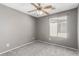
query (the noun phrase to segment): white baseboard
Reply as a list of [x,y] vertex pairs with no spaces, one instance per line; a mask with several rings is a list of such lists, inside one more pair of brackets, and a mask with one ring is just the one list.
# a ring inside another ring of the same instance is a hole
[[35,41],[31,41],[31,42],[26,43],[16,47],[8,50],[0,53],[1,54],[3,54],[16,49],[19,48],[20,48],[26,45],[33,43]]
[[59,44],[51,43],[41,40],[36,40],[38,41],[49,44],[58,46],[70,49],[77,51],[79,50],[71,47],[64,46]]

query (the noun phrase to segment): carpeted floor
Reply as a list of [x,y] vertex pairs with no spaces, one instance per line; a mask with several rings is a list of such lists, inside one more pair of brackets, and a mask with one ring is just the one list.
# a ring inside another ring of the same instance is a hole
[[75,56],[79,55],[77,52],[77,51],[72,50],[65,48],[54,45],[44,43],[37,41],[36,41],[32,43],[24,46],[20,48],[13,50],[3,54],[0,55],[3,56]]

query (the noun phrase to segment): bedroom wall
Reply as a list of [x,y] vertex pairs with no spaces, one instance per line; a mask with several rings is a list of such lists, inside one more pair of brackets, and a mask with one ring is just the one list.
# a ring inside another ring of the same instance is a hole
[[8,50],[16,47],[26,43],[34,40],[35,36],[35,18],[32,17],[27,15],[28,14],[25,14],[10,8],[2,5],[0,5],[0,53]]
[[[77,7],[76,9],[72,9],[72,10],[65,11],[51,15],[39,18],[38,17],[37,24],[37,36],[36,36],[38,40],[40,40],[52,43],[61,45],[74,48],[77,49],[78,48],[77,41]],[[68,16],[67,17],[67,28],[68,32],[67,30],[68,35],[67,39],[58,38],[52,37],[49,36],[49,18],[51,18],[63,16],[64,15]],[[51,39],[51,40],[50,41],[50,39]]]
[[78,51],[79,49],[79,4],[78,7],[78,27],[77,25],[78,29]]

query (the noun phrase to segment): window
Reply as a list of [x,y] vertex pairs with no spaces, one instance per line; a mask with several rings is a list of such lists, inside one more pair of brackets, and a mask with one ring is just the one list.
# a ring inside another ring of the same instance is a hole
[[50,36],[57,37],[67,38],[67,16],[63,16],[61,17],[51,18],[50,21]]

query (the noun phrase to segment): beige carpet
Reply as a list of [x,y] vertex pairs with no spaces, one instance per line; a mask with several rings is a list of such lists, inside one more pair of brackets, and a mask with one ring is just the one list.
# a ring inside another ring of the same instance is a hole
[[1,54],[1,56],[77,56],[78,55],[77,51],[72,50],[65,48],[54,45],[44,43],[37,41],[34,42],[30,44],[17,49],[12,51],[6,52],[8,53]]

